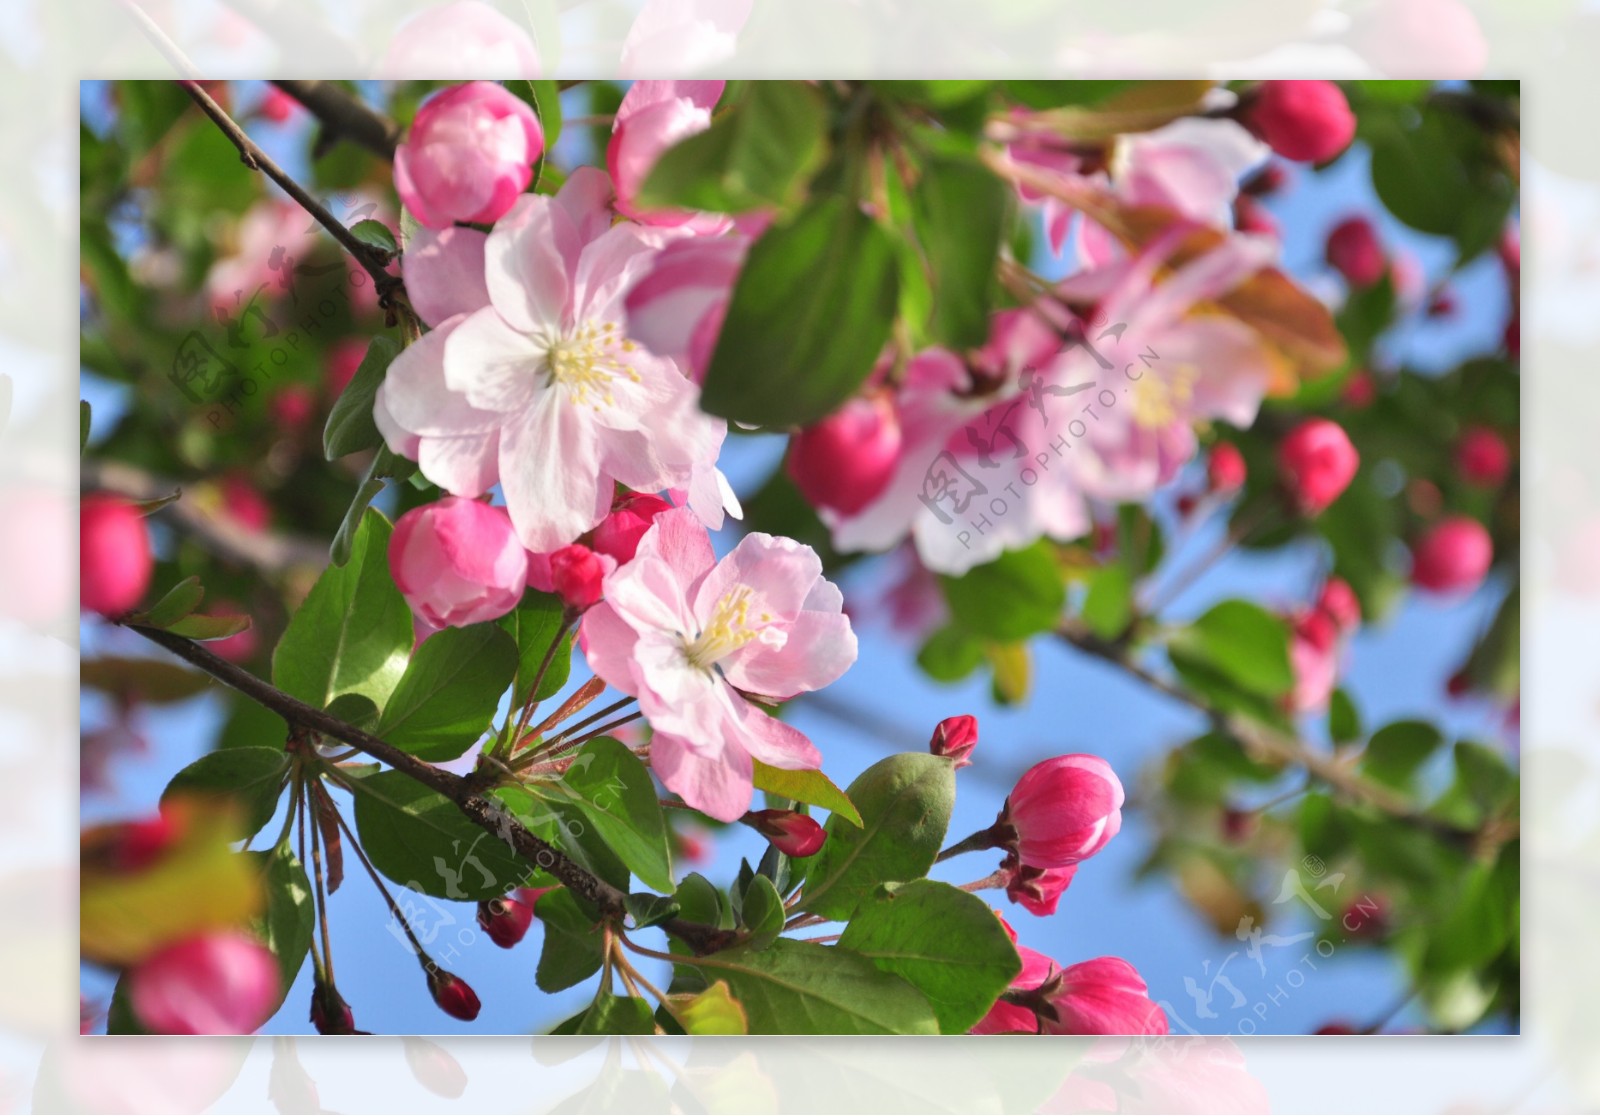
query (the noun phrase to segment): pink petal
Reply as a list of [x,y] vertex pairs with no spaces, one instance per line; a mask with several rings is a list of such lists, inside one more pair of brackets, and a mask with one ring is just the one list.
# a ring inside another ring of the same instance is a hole
[[[443,354],[444,381],[452,391],[462,393],[474,407],[504,415],[527,409],[535,398],[557,395],[544,385],[543,353],[531,336],[512,327],[492,306],[464,317],[450,337]],[[404,424],[406,417],[396,414]]]
[[800,611],[815,582],[822,576],[821,560],[814,550],[793,540],[758,532],[745,536],[704,581],[696,594],[693,604],[696,616],[707,617],[724,594],[739,585],[748,586],[759,595],[764,609],[784,618],[791,617]]
[[512,519],[523,545],[533,552],[548,553],[568,544],[599,523],[595,494],[599,479],[598,449],[592,427],[554,392],[545,392],[525,411],[502,428],[499,464],[501,484]]
[[857,640],[848,617],[839,612],[803,611],[785,627],[786,641],[781,648],[772,649],[759,641],[753,641],[723,659],[719,665],[730,682],[745,692],[783,699],[805,692],[817,690],[837,680],[855,661],[858,655]]
[[753,795],[753,766],[749,755],[736,748],[702,749],[672,734],[658,732],[652,737],[650,759],[651,767],[666,787],[679,795],[689,805],[718,820],[734,822],[749,808]]
[[619,616],[609,603],[602,601],[585,612],[580,630],[583,650],[591,671],[612,687],[628,694],[637,696],[638,689],[633,670],[633,653],[639,634]]
[[612,226],[612,206],[615,195],[611,181],[605,172],[596,167],[583,166],[573,171],[553,201],[565,211],[577,233],[579,241],[585,244],[596,239]]
[[487,288],[492,304],[512,327],[525,332],[559,329],[566,320],[570,297],[569,278],[575,267],[583,244],[568,210],[547,196],[524,195],[488,234],[485,253]]
[[490,304],[485,278],[485,256],[486,234],[474,229],[453,226],[439,231],[422,227],[406,246],[402,258],[402,272],[411,304],[423,321],[434,326],[457,314],[468,314]]
[[500,435],[497,429],[483,434],[469,434],[456,437],[425,437],[421,439],[417,459],[421,471],[429,480],[456,496],[475,497],[489,490],[498,482],[498,454]]
[[771,766],[788,770],[813,770],[821,768],[822,756],[810,739],[793,727],[767,714],[724,686],[728,698],[742,706],[738,742],[730,742],[735,748],[741,747],[752,756]]
[[480,410],[472,406],[465,395],[450,388],[446,380],[445,364],[448,347],[456,331],[470,318],[459,317],[448,320],[407,347],[391,362],[379,394],[388,416],[398,427],[412,434],[431,436],[482,435],[493,432],[502,418],[493,412]]

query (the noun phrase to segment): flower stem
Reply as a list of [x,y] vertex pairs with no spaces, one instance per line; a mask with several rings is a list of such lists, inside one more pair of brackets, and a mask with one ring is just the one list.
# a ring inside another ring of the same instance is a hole
[[941,863],[958,855],[1000,847],[1004,839],[999,822],[973,834],[937,854],[935,863]]

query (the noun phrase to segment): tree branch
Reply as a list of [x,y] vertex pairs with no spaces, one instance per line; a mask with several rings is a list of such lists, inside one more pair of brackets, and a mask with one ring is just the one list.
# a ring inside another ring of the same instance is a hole
[[385,159],[392,160],[395,150],[403,135],[403,129],[398,122],[370,107],[335,83],[329,81],[282,79],[271,83],[300,103],[320,121],[330,136],[348,139]]
[[392,307],[394,295],[403,287],[402,280],[386,271],[387,257],[358,238],[269,157],[197,82],[184,79],[181,83],[190,96],[238,149],[246,166],[260,171],[277,184],[318,222],[328,230],[373,279],[381,307]]
[[[128,628],[284,718],[289,724],[341,741],[403,773],[451,801],[474,825],[506,841],[520,857],[548,872],[570,890],[592,903],[604,918],[620,920],[626,911],[626,893],[593,875],[510,816],[501,804],[480,794],[465,778],[438,768],[342,720],[297,699],[190,640],[159,629],[128,623]],[[736,935],[716,927],[674,918],[660,924],[664,930],[680,938],[699,955],[725,948]]]
[[1078,625],[1066,624],[1056,634],[1064,642],[1096,658],[1116,666],[1157,691],[1205,715],[1218,731],[1234,737],[1261,758],[1300,767],[1312,777],[1344,794],[1367,804],[1391,817],[1427,830],[1445,841],[1470,847],[1485,835],[1478,830],[1424,814],[1406,796],[1367,779],[1336,758],[1313,751],[1297,739],[1245,718],[1231,715],[1134,662],[1123,645],[1104,640]]

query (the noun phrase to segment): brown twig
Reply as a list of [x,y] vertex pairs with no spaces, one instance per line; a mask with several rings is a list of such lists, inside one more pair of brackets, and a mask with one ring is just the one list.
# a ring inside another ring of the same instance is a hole
[[297,101],[318,119],[331,137],[348,139],[385,159],[392,159],[396,148],[403,135],[403,129],[398,122],[372,108],[334,82],[317,80],[299,80],[281,79],[271,83]]
[[[467,779],[434,766],[330,714],[305,703],[218,656],[196,642],[159,629],[128,623],[128,628],[285,719],[292,726],[341,741],[386,764],[448,799],[472,824],[504,840],[519,856],[544,870],[598,909],[603,919],[620,920],[626,912],[626,893],[588,872],[562,852],[527,829],[498,802],[479,793]],[[660,924],[665,931],[678,937],[699,955],[725,948],[733,939],[733,932],[673,917]]]
[[237,148],[246,166],[264,173],[330,233],[370,275],[378,292],[380,307],[392,307],[395,294],[403,287],[402,280],[386,271],[388,260],[384,254],[361,241],[355,235],[270,158],[205,90],[198,82],[185,79],[181,83],[189,95]]

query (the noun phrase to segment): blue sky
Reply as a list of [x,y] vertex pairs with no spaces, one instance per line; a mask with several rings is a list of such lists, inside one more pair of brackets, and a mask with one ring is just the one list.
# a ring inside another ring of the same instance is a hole
[[[1110,761],[1135,797],[1140,771],[1165,750],[1205,730],[1200,718],[1118,671],[1046,640],[1035,641],[1035,696],[1022,708],[994,709],[982,677],[949,687],[926,680],[912,661],[914,648],[879,625],[862,625],[860,660],[827,695],[870,716],[843,717],[797,702],[791,721],[819,743],[827,771],[841,786],[886,753],[922,748],[939,718],[966,711],[980,716],[981,741],[974,766],[961,771],[952,840],[990,823],[1014,779],[1035,761],[1064,752],[1095,752]],[[1243,942],[1217,936],[1161,876],[1135,883],[1133,873],[1150,849],[1152,833],[1135,804],[1126,811],[1122,833],[1081,869],[1053,919],[1037,919],[993,894],[1025,943],[1067,964],[1106,954],[1125,956],[1190,1025],[1208,1033],[1305,1033],[1338,1016],[1363,1024],[1400,999],[1405,987],[1397,964],[1378,952],[1340,944],[1332,957],[1306,956],[1312,940],[1262,950],[1263,969],[1243,953]],[[587,1002],[584,986],[553,998],[533,986],[540,932],[506,955],[480,935],[467,945],[474,907],[447,903],[457,922],[440,935],[455,942],[456,957],[441,960],[475,986],[485,1005],[476,1024],[460,1024],[434,1007],[408,951],[383,930],[389,915],[352,857],[344,886],[332,901],[335,965],[341,990],[355,1009],[358,1025],[390,1033],[520,1033],[548,1028]],[[1362,630],[1350,649],[1343,681],[1370,727],[1407,715],[1431,718],[1454,732],[1494,741],[1504,737],[1498,712],[1480,704],[1446,702],[1443,686],[1505,589],[1491,584],[1468,599],[1445,604],[1412,596],[1384,626]],[[1453,258],[1448,244],[1410,231],[1385,215],[1372,196],[1362,149],[1321,175],[1297,173],[1293,189],[1268,203],[1285,232],[1284,267],[1319,286],[1330,279],[1320,260],[1325,231],[1352,211],[1377,218],[1387,243],[1415,254],[1432,281]],[[206,698],[146,713],[152,752],[114,767],[117,796],[84,800],[85,822],[151,810],[170,774],[208,749],[218,726],[218,702]],[[1389,339],[1394,354],[1415,369],[1444,369],[1497,344],[1507,311],[1503,281],[1487,256],[1453,281],[1461,309],[1453,319],[1406,326]],[[1173,601],[1172,616],[1191,616],[1226,596],[1245,596],[1274,605],[1303,601],[1314,588],[1322,563],[1313,550],[1298,549],[1278,555],[1236,554],[1218,564]],[[741,495],[752,493],[782,455],[781,438],[730,438],[722,463]],[[715,846],[715,860],[696,868],[722,883],[764,847],[760,838],[736,826]],[[1197,1018],[1184,981],[1206,986],[1222,965],[1246,1001],[1236,1010],[1225,992],[1213,1002],[1216,1019]],[[265,1033],[303,1032],[310,993],[308,969]],[[988,874],[996,858],[980,853],[941,865],[942,878],[962,882]],[[84,376],[100,432],[118,411],[118,392]],[[1222,529],[1212,522],[1168,557],[1177,566],[1210,548]],[[1303,907],[1299,916],[1273,923],[1269,931],[1289,939],[1319,924]],[[275,155],[291,153],[299,136],[268,127],[261,136]],[[111,982],[87,971],[85,994],[105,999]],[[876,584],[869,563],[847,582],[847,591]],[[84,652],[105,645],[104,634],[85,625]],[[722,551],[737,541],[731,526],[717,542]],[[92,89],[84,98],[91,117],[98,101]],[[1395,1024],[1420,1021],[1407,1010]]]

